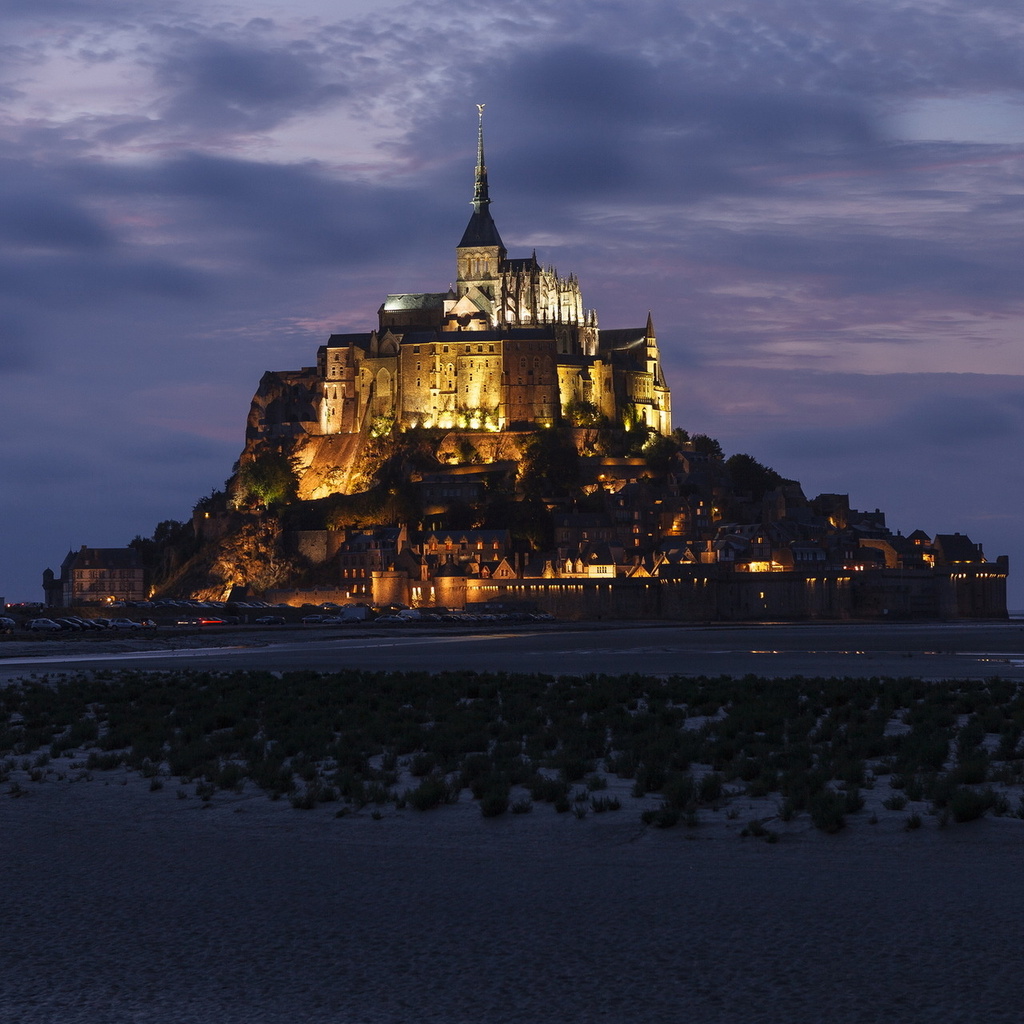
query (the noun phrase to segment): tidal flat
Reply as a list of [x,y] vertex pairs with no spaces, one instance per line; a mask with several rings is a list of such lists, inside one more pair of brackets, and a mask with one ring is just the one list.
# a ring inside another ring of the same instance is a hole
[[1024,696],[1007,681],[683,679],[480,674],[127,672],[32,680],[2,691],[0,816],[5,889],[0,936],[0,1018],[29,1022],[330,1021],[766,1021],[1017,1021],[1022,984],[1015,954],[1024,910],[1022,793]]

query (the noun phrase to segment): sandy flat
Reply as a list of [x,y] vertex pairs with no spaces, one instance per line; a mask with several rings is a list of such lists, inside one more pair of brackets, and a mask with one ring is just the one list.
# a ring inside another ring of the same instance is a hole
[[219,794],[209,810],[194,796],[178,800],[176,781],[150,793],[147,782],[118,769],[87,781],[26,783],[27,797],[0,796],[0,875],[4,880],[0,941],[0,1020],[33,1024],[183,1024],[187,1022],[499,1022],[634,1021],[767,1022],[1017,1022],[1024,989],[1017,952],[1024,927],[1024,821],[1004,817],[940,829],[932,817],[913,833],[902,830],[903,814],[883,813],[875,826],[858,814],[842,834],[825,837],[797,819],[774,845],[738,837],[744,819],[702,813],[702,826],[660,831],[641,827],[635,807],[579,820],[539,804],[532,813],[484,821],[466,791],[457,805],[426,813],[388,808],[380,821],[365,812],[337,820],[332,804],[305,813],[256,793]]

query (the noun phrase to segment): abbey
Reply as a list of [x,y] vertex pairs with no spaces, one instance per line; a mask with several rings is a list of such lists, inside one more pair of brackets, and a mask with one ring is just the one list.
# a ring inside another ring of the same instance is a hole
[[389,294],[378,311],[378,329],[365,333],[332,335],[318,351],[316,368],[266,373],[254,400],[248,432],[250,440],[316,435],[360,434],[380,424],[461,430],[521,430],[567,422],[594,422],[603,419],[612,424],[645,425],[665,435],[671,431],[670,391],[666,385],[650,314],[644,327],[601,330],[595,311],[584,308],[578,280],[541,265],[534,255],[510,259],[491,214],[480,107],[473,211],[456,251],[456,284],[446,292]]

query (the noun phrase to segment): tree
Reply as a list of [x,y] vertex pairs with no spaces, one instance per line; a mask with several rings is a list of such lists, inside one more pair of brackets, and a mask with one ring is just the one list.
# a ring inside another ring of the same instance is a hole
[[604,418],[594,403],[573,397],[565,406],[565,417],[573,427],[589,427],[602,425]]
[[787,482],[774,470],[761,464],[750,455],[739,453],[730,457],[725,463],[735,490],[741,493],[749,493],[755,500],[759,500],[767,491],[772,490]]
[[292,461],[282,450],[269,450],[260,453],[251,460],[242,464],[238,472],[238,483],[242,491],[250,501],[266,506],[288,503],[296,499],[298,487],[298,480]]
[[705,434],[694,434],[691,439],[696,453],[718,458],[723,457],[723,452],[720,443],[715,439]]
[[669,470],[681,448],[674,436],[664,436],[656,434],[651,436],[643,448],[642,453],[648,467],[658,473],[663,473]]
[[523,446],[523,456],[521,468],[521,485],[525,493],[530,497],[553,496],[567,496],[577,489],[580,473],[579,457],[574,440],[568,431],[555,428],[543,428],[535,431]]

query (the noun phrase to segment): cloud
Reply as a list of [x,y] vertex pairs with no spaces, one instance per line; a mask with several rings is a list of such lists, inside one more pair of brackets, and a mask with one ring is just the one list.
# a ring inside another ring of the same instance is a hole
[[299,50],[207,37],[177,39],[171,53],[158,61],[156,69],[157,81],[168,94],[162,105],[161,118],[167,124],[195,129],[237,132],[264,131],[298,114],[316,110],[342,100],[351,91],[347,83],[327,78],[320,56],[305,49]]
[[6,191],[0,198],[0,237],[5,245],[24,246],[29,248],[91,250],[102,249],[111,245],[112,235],[98,219],[60,197],[41,189],[35,193]]

